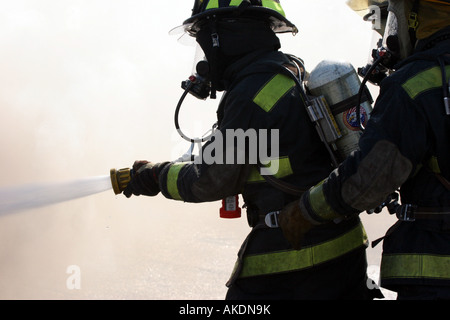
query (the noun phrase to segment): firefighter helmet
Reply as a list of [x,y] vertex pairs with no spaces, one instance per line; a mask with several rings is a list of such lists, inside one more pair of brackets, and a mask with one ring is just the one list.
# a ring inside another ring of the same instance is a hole
[[398,54],[399,59],[403,59],[410,55],[415,45],[417,40],[426,38],[434,33],[450,24],[448,17],[450,13],[450,0],[348,0],[347,3],[354,11],[366,14],[371,6],[375,6],[387,8],[388,13],[387,18],[383,20],[381,28],[384,42],[382,46],[389,47],[386,41],[391,43],[390,49]]
[[443,28],[450,25],[450,21],[448,18],[450,11],[450,0],[389,0],[389,6],[388,8],[389,14],[384,37],[386,39],[391,35],[397,35],[399,48],[400,57],[405,58],[412,52],[417,40],[426,38]]
[[196,0],[193,8],[191,17],[184,21],[183,26],[184,30],[192,36],[195,36],[198,29],[197,22],[202,20],[205,18],[216,16],[236,17],[242,15],[268,20],[274,33],[282,33],[291,32],[295,35],[298,31],[295,25],[288,20],[282,7],[279,0]]

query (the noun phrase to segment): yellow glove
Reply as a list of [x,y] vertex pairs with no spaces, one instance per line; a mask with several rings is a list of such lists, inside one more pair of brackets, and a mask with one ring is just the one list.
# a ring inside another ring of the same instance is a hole
[[287,205],[281,212],[278,218],[280,226],[285,237],[288,242],[292,245],[295,250],[300,250],[302,246],[304,238],[307,232],[313,228],[315,224],[305,218],[301,211],[300,206],[300,199]]
[[281,212],[278,218],[280,226],[286,239],[296,250],[300,250],[306,233],[316,226],[338,219],[342,218],[342,216],[333,210],[333,208],[328,204],[324,195],[323,188],[326,179],[320,182],[302,195],[301,199],[287,205]]

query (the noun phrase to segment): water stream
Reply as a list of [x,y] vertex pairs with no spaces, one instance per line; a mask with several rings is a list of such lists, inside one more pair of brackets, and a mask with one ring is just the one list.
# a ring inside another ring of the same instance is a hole
[[74,180],[65,182],[38,184],[32,184],[12,187],[10,188],[0,188],[0,216],[7,214],[19,212],[24,210],[42,207],[79,198],[85,197],[111,189],[112,189],[110,175],[106,175]]

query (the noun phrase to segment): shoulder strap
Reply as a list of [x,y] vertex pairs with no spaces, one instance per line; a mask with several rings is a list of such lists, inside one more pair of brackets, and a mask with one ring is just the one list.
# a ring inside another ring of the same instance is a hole
[[[303,80],[302,79],[306,71],[303,64],[303,61],[299,58],[293,55],[285,54],[294,65],[284,65],[280,67],[280,72],[292,78],[295,82],[298,89],[300,95],[305,104],[305,107],[308,108],[311,103],[302,84]],[[263,177],[269,184],[278,189],[288,194],[293,195],[299,197],[308,190],[300,188],[292,184],[286,182],[272,175],[263,175]],[[337,166],[337,162],[334,157],[334,155],[330,149],[328,145],[321,135],[321,140],[323,141],[329,152],[335,166]],[[316,124],[316,128],[320,136],[321,128]],[[258,163],[258,168],[262,168],[262,164]]]
[[[287,182],[284,181],[272,175],[262,175],[262,176],[265,180],[267,182],[274,187],[288,194],[293,195],[299,197],[301,197],[302,194],[307,191]],[[257,167],[262,168],[262,167],[259,163]]]

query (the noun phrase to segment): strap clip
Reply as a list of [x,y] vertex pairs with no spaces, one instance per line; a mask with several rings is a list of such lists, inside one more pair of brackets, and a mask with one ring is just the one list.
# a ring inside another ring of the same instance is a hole
[[408,27],[413,30],[415,31],[419,25],[417,14],[418,13],[412,12],[409,14],[408,23]]
[[404,204],[399,206],[398,206],[396,210],[396,215],[399,220],[407,222],[412,222],[416,220],[415,218],[415,214],[417,206],[416,205],[408,204]]
[[265,224],[270,228],[279,228],[278,217],[281,211],[275,211],[273,212],[269,212],[265,217]]

